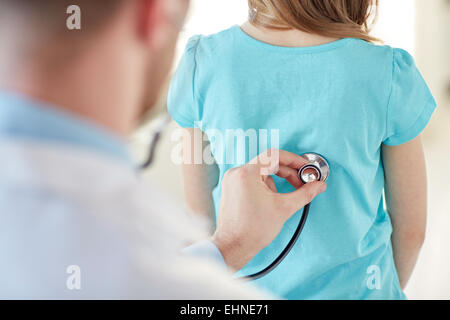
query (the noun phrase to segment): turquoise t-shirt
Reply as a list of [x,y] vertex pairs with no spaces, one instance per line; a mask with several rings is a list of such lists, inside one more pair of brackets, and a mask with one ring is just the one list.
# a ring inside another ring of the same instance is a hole
[[[403,299],[394,263],[390,237],[392,230],[390,218],[383,205],[384,174],[380,151],[382,144],[393,146],[402,144],[418,136],[427,124],[436,106],[435,100],[418,70],[413,59],[406,51],[385,46],[378,46],[358,39],[346,38],[328,44],[311,47],[280,47],[261,42],[244,33],[238,25],[217,34],[191,38],[171,84],[168,103],[169,111],[176,122],[183,127],[200,127],[210,138],[212,151],[220,170],[219,184],[213,192],[216,208],[220,202],[221,182],[226,171],[252,159],[256,152],[262,152],[265,146],[255,149],[250,147],[251,131],[272,130],[258,140],[268,139],[267,148],[271,147],[270,138],[273,130],[278,130],[279,148],[298,154],[313,152],[326,156],[331,168],[327,191],[313,201],[310,214],[299,241],[286,258],[274,271],[254,283],[286,299]],[[280,253],[292,236],[302,213],[298,213],[285,224],[280,235],[242,270],[239,274],[251,274],[264,268]],[[236,147],[236,136],[228,133],[235,128],[249,132],[245,150]],[[275,179],[279,192],[287,192],[293,189],[285,180]]]

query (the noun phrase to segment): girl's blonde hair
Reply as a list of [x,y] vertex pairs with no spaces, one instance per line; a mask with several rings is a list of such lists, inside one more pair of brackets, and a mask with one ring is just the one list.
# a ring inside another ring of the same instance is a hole
[[297,29],[306,32],[323,36],[337,38],[359,38],[371,42],[380,41],[370,35],[370,27],[372,15],[377,12],[378,0],[248,0],[250,12],[250,22],[256,26],[260,26],[272,29]]

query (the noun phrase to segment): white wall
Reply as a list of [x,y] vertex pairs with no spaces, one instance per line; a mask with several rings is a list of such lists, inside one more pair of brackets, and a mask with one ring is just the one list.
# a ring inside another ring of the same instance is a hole
[[450,243],[450,204],[448,200],[450,193],[450,98],[448,90],[450,89],[450,0],[416,0],[416,24],[415,28],[416,44],[416,60],[438,103],[438,108],[426,132],[425,149],[428,167],[429,203],[429,210],[427,232],[427,238],[418,263],[406,292],[410,298],[421,299],[450,299],[450,251],[448,247]]

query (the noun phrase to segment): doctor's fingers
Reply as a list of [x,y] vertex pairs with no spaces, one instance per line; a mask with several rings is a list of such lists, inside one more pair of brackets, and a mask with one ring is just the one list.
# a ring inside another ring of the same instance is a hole
[[298,170],[308,162],[306,160],[298,155],[287,151],[276,149],[270,149],[255,158],[248,163],[255,169],[259,169],[262,175],[267,175],[276,174],[280,167],[287,167]]
[[298,170],[300,170],[304,165],[308,163],[308,161],[297,154],[282,150],[278,150],[279,154],[279,163],[280,167],[283,166]]
[[[293,187],[297,189],[303,186],[303,184],[301,181],[298,177],[298,170],[290,168],[291,167],[289,167],[283,166],[279,167],[277,172],[273,173],[277,176],[284,179],[290,183]],[[261,173],[262,179],[266,184],[271,183],[273,183],[273,179],[270,175],[266,175],[262,174]],[[273,190],[272,186],[271,189]]]
[[280,166],[278,170],[279,171],[275,173],[275,175],[288,181],[293,187],[297,189],[303,186],[303,184],[299,178],[298,175],[298,170],[287,166]]
[[283,211],[287,214],[286,219],[290,218],[294,214],[308,204],[318,195],[326,191],[327,186],[325,182],[312,182],[304,185],[300,188],[290,193],[282,194],[276,194],[276,200],[278,203],[279,207],[283,208]]

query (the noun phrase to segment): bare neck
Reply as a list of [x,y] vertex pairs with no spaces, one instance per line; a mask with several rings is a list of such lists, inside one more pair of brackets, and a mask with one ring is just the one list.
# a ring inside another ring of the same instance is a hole
[[329,43],[338,40],[337,38],[333,38],[316,35],[293,29],[285,30],[275,30],[262,27],[257,27],[249,22],[245,22],[241,27],[243,31],[252,37],[263,42],[278,46],[289,47],[307,47],[321,45]]
[[[61,61],[61,54],[58,55],[58,59],[52,59],[50,55],[56,51],[50,48],[45,52],[29,55],[19,55],[13,50],[5,50],[0,56],[3,63],[0,67],[0,87],[15,92],[49,103],[57,108],[70,112],[121,137],[126,137],[131,131],[136,121],[139,93],[136,91],[138,87],[129,70],[134,70],[133,61],[125,61],[125,55],[115,48],[104,48],[93,48],[84,52],[82,56],[71,55],[67,61]],[[96,46],[94,41],[92,46]]]

